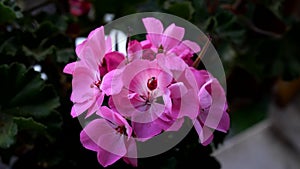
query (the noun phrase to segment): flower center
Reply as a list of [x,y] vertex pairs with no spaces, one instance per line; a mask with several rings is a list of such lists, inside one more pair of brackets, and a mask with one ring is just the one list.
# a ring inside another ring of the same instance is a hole
[[126,130],[125,126],[117,126],[119,127],[115,128],[116,131],[121,134],[125,134],[126,136]]
[[147,84],[148,89],[152,91],[153,90],[157,88],[157,81],[156,77],[150,77],[152,78],[148,79]]
[[100,80],[93,82],[90,86],[92,89],[95,85],[98,89],[101,84],[101,80]]
[[158,53],[163,53],[164,51],[164,49],[162,45],[160,45],[158,49]]

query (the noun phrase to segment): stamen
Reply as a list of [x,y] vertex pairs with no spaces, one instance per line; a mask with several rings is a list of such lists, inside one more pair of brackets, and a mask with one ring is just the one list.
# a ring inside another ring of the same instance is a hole
[[97,80],[99,81],[95,81],[94,84],[98,89],[101,84],[101,80]]
[[125,126],[117,126],[119,127],[115,128],[116,131],[121,134],[126,134],[126,130]]
[[95,87],[99,88],[101,84],[101,80],[97,80],[99,81],[96,81],[91,84],[90,83],[90,88],[94,88]]
[[158,53],[163,53],[164,51],[163,46],[161,44],[160,47],[158,49]]

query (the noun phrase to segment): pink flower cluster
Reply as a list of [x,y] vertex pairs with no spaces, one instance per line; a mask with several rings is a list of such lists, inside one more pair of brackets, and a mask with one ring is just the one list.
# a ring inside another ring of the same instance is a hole
[[193,67],[193,55],[201,50],[197,43],[183,39],[186,30],[171,23],[165,30],[160,20],[150,17],[142,20],[147,32],[146,40],[142,41],[132,40],[128,42],[127,55],[113,50],[110,38],[105,36],[103,27],[98,28],[91,32],[86,40],[75,48],[80,61],[69,63],[64,69],[65,73],[73,75],[71,100],[74,104],[71,111],[73,117],[83,116],[87,119],[92,116],[96,117],[85,126],[80,135],[80,139],[84,147],[97,153],[99,163],[105,167],[114,163],[121,158],[127,163],[137,167],[137,149],[136,142],[144,142],[166,131],[178,131],[181,127],[185,118],[189,118],[194,122],[194,126],[199,136],[200,144],[207,145],[212,141],[214,129],[225,133],[229,128],[229,116],[227,112],[227,104],[225,92],[217,79],[205,70],[198,70]]

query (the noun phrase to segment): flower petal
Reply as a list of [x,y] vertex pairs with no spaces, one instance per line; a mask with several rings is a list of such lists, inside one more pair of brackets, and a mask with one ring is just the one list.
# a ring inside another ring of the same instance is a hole
[[148,34],[147,39],[151,41],[152,45],[153,45],[157,48],[159,48],[161,44],[162,38],[163,29],[163,25],[160,20],[156,19],[152,17],[150,17],[142,19],[143,22],[145,27]]
[[230,126],[230,121],[229,114],[226,112],[224,112],[222,117],[216,129],[217,130],[225,133],[229,130]]
[[184,46],[185,46],[192,50],[193,53],[197,53],[201,50],[200,46],[196,43],[188,40],[184,40],[183,42],[182,40],[182,44],[184,44]]
[[200,142],[202,145],[206,146],[211,143],[211,142],[213,139],[213,133],[211,129],[205,126],[202,126],[200,122],[201,121],[196,120],[194,124],[194,126],[198,134]]
[[94,113],[98,111],[99,107],[101,107],[102,104],[104,99],[104,93],[102,92],[97,96],[96,97],[97,99],[95,101],[90,107],[88,110],[86,117],[87,118],[94,114]]
[[157,62],[161,68],[162,69],[166,72],[171,72],[170,74],[172,75],[175,80],[177,80],[184,72],[188,67],[188,65],[180,58],[170,54],[165,55],[163,54],[158,54],[157,57]]
[[[119,67],[121,67],[122,62],[125,58],[126,57],[122,54],[118,52],[114,51],[115,52],[112,52],[105,54],[104,59],[107,67],[107,71],[109,72]],[[105,74],[101,74],[102,76]]]
[[188,90],[184,84],[185,83],[179,82],[171,84],[168,88],[170,89],[171,93],[171,98],[180,98],[184,96],[187,92]]
[[106,151],[107,151],[121,157],[125,155],[127,151],[125,146],[124,139],[124,135],[121,134],[117,132],[107,120],[103,119],[97,119],[92,121],[83,129],[86,134],[100,147]]
[[101,106],[103,107],[100,107],[98,113],[97,111],[97,115],[98,115],[104,118],[117,125],[118,126],[125,126],[128,138],[129,137],[131,137],[132,131],[132,129],[128,123],[125,118],[124,118],[119,114],[117,113],[105,106]]
[[74,118],[80,115],[90,108],[93,105],[94,101],[92,100],[88,100],[82,103],[75,103],[72,108],[71,112],[71,116]]
[[73,73],[75,69],[75,65],[76,67],[77,62],[72,62],[68,64],[64,67],[63,72],[67,74],[73,74]]
[[185,30],[184,28],[176,26],[174,23],[167,27],[163,34],[162,45],[164,50],[167,51],[168,51],[173,48],[180,43],[184,36]]
[[154,120],[153,122],[145,123],[132,122],[132,126],[135,134],[136,134],[137,139],[141,141],[145,141],[159,134],[162,130],[159,125],[158,126]]
[[136,40],[132,40],[134,41],[130,41],[128,44],[127,52],[128,54],[128,61],[130,62],[134,60],[142,58],[143,52],[142,46],[141,43]]
[[136,144],[135,139],[130,138],[126,143],[127,150],[127,154],[123,157],[123,159],[126,163],[131,165],[135,167],[137,167],[138,163],[137,165],[137,148]]
[[106,167],[113,164],[121,158],[122,156],[117,155],[105,150],[106,149],[99,148],[98,151],[97,155],[98,161],[103,167]]
[[77,67],[73,73],[72,87],[73,87],[71,98],[71,101],[74,102],[79,103],[87,101],[89,99],[93,98],[95,95],[95,90],[98,90],[91,87],[93,84],[95,80],[95,76],[92,71],[85,67]]
[[121,89],[122,89],[123,85],[122,81],[123,69],[114,69],[108,73],[103,77],[102,82],[100,86],[100,88],[106,95],[111,96],[109,95],[114,95],[120,93]]
[[83,129],[80,134],[80,139],[81,143],[83,146],[84,147],[87,149],[94,151],[98,151],[99,147],[86,133]]
[[190,69],[194,76],[194,80],[195,79],[198,86],[198,89],[200,89],[208,80],[212,78],[212,77],[209,72],[208,72],[205,70],[198,70],[194,68],[190,67],[189,69]]
[[[213,129],[217,129],[222,120],[222,124],[226,129],[228,125],[229,127],[229,120],[228,116],[224,115],[224,109],[227,105],[225,93],[222,87],[217,80],[218,79],[212,79],[207,82],[207,83],[203,85],[199,92],[199,94],[200,104],[202,98],[207,105],[210,101],[212,103],[211,104],[208,111],[206,116],[204,118],[200,116],[203,121],[204,125],[209,127]],[[210,95],[212,95],[210,97],[207,95],[209,90],[210,91],[211,91]],[[206,102],[207,98],[208,98],[212,99]]]

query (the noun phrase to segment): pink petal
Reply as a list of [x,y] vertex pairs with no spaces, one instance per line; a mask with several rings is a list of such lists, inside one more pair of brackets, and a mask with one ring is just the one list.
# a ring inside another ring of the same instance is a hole
[[79,103],[87,101],[89,99],[90,99],[94,98],[95,94],[95,90],[98,90],[91,87],[93,84],[95,80],[95,76],[92,71],[87,68],[83,67],[77,67],[73,73],[72,88],[73,88],[71,98],[72,102],[79,102]]
[[170,54],[165,55],[163,54],[158,54],[157,57],[157,62],[162,69],[166,72],[171,72],[172,75],[175,80],[177,80],[188,67],[188,65],[180,58]]
[[92,101],[94,100],[87,100],[86,102],[80,103],[75,103],[72,108],[71,113],[71,115],[73,118],[78,116],[85,112],[88,109],[92,106],[94,102]]
[[73,62],[68,64],[64,67],[63,71],[64,73],[69,74],[73,74],[73,73],[75,69],[75,65],[76,67],[77,62]]
[[216,129],[217,130],[225,133],[229,130],[230,126],[230,118],[228,113],[226,112],[224,112],[219,124],[218,125]]
[[143,51],[142,46],[137,40],[132,40],[134,41],[130,41],[128,44],[128,48],[127,50],[129,63],[130,62],[134,60],[142,58]]
[[146,39],[146,40],[140,42],[140,43],[142,47],[142,49],[145,49],[143,50],[151,48],[152,45],[150,41]]
[[119,67],[125,63],[121,62],[125,59],[125,56],[122,54],[118,52],[114,51],[115,52],[112,52],[105,54],[104,59],[107,67],[107,71],[109,72]]
[[165,51],[168,51],[173,48],[180,43],[184,36],[185,30],[184,28],[176,26],[174,23],[167,27],[163,34],[164,35],[162,41],[162,45]]
[[139,139],[141,141],[145,141],[159,134],[162,130],[159,125],[158,125],[154,122],[144,123],[140,123],[134,122],[133,121],[132,126],[138,140]]
[[173,79],[172,74],[168,72],[163,71],[165,70],[159,70],[161,71],[157,72],[158,73],[157,77],[158,81],[158,88],[163,91],[164,91],[164,89],[168,88],[166,87],[170,85]]
[[158,118],[165,110],[167,106],[161,103],[157,103],[155,102],[150,105],[146,105],[144,100],[141,100],[139,95],[135,94],[130,98],[128,98],[128,91],[124,90],[122,90],[119,94],[112,96],[112,101],[114,105],[116,110],[121,114],[126,117],[131,117],[131,121],[142,123],[146,123],[151,122]]
[[213,133],[211,129],[207,127],[201,125],[199,121],[197,119],[194,124],[194,126],[198,134],[200,141],[202,145],[206,146],[211,143],[211,142],[213,139]]
[[102,27],[96,29],[91,32],[86,40],[81,44],[77,46],[76,51],[77,54],[80,59],[84,62],[85,62],[88,67],[93,70],[98,70],[98,66],[99,66],[103,58],[106,51],[106,48],[107,44],[105,43],[110,43],[108,42],[110,41],[105,39],[104,28]]
[[197,98],[197,96],[193,90],[188,90],[188,92],[183,96],[179,99],[173,99],[173,103],[172,112],[173,110],[174,114],[177,114],[177,118],[188,117],[191,119],[195,119],[197,117],[199,109],[199,102]]
[[[89,44],[88,44],[94,51],[94,53],[98,55],[98,57],[103,57],[105,52],[106,52],[106,43],[104,31],[104,27],[102,25],[101,27],[94,30],[89,34],[88,39]],[[102,58],[100,58],[101,61]]]
[[210,107],[213,101],[211,96],[209,92],[208,94],[208,91],[205,89],[206,85],[203,85],[203,86],[200,90],[198,94],[200,101],[200,108],[202,109],[206,109]]
[[86,44],[87,40],[84,40],[83,42],[78,45],[77,45],[75,50],[76,54],[79,58],[82,58],[82,51],[86,45],[85,42]]
[[109,102],[110,106],[115,110],[121,114],[126,117],[131,117],[133,113],[134,114],[138,113],[140,112],[136,109],[134,107],[128,98],[129,91],[125,89],[123,89],[120,91],[121,92],[111,96]]
[[104,93],[102,92],[95,98],[97,98],[93,104],[92,104],[88,110],[86,117],[87,118],[94,114],[97,110],[98,112],[99,107],[102,105],[104,98]]
[[195,81],[196,80],[198,87],[199,90],[208,80],[212,78],[212,76],[205,70],[198,70],[194,68],[190,67],[189,69],[190,69],[194,76]]
[[125,146],[124,139],[124,135],[123,135],[119,133],[113,128],[112,127],[107,120],[103,119],[97,119],[92,121],[84,128],[84,132],[100,147],[106,151],[107,151],[121,157],[125,155],[127,151]]
[[[201,93],[206,93],[202,91],[205,90],[207,90],[206,86],[210,85],[211,92],[211,96],[212,102],[208,113],[206,118],[204,122],[204,125],[214,129],[218,128],[219,124],[223,117],[224,112],[224,108],[227,103],[225,93],[222,87],[216,79],[212,79],[205,84],[203,86],[199,91],[200,101],[201,103]],[[228,126],[229,124],[229,118],[224,117],[223,126]],[[207,97],[207,95],[204,96]]]
[[127,150],[127,154],[123,157],[123,159],[126,163],[131,165],[135,167],[137,167],[138,163],[137,165],[137,148],[136,144],[135,139],[131,139],[133,138],[129,139],[126,143]]
[[[102,61],[103,55],[99,54],[96,50],[92,48],[94,46],[88,45],[82,49],[82,53],[83,53],[81,58],[81,62],[82,60],[87,66],[87,67],[93,71],[98,71],[98,67],[100,64],[101,59]],[[92,42],[88,42],[86,43],[90,43]]]
[[170,89],[171,93],[171,98],[180,98],[187,93],[187,89],[188,90],[184,84],[185,83],[179,82],[171,84],[168,88]]
[[125,126],[126,128],[127,136],[130,137],[131,137],[132,131],[132,129],[126,120],[127,119],[124,119],[121,115],[117,113],[105,106],[101,106],[103,107],[100,107],[98,112],[96,113],[100,116],[112,122],[112,123],[117,125],[118,126]]
[[201,50],[200,46],[196,43],[188,40],[185,40],[181,43],[183,44],[187,47],[192,50],[193,53],[197,53]]
[[98,151],[99,147],[86,133],[83,129],[80,134],[80,139],[81,143],[86,149],[94,151]]
[[113,70],[108,73],[103,77],[102,82],[100,86],[100,88],[106,95],[111,96],[109,95],[114,95],[120,93],[121,89],[122,89],[123,85],[122,81],[123,69],[116,69],[114,70]]
[[163,26],[160,20],[156,19],[152,17],[150,17],[142,19],[143,22],[145,27],[148,34],[147,39],[149,38],[149,39],[153,45],[157,48],[161,45],[163,29]]
[[106,149],[99,148],[98,151],[97,155],[98,161],[103,167],[106,167],[113,164],[121,158],[122,156],[117,155],[105,150]]

